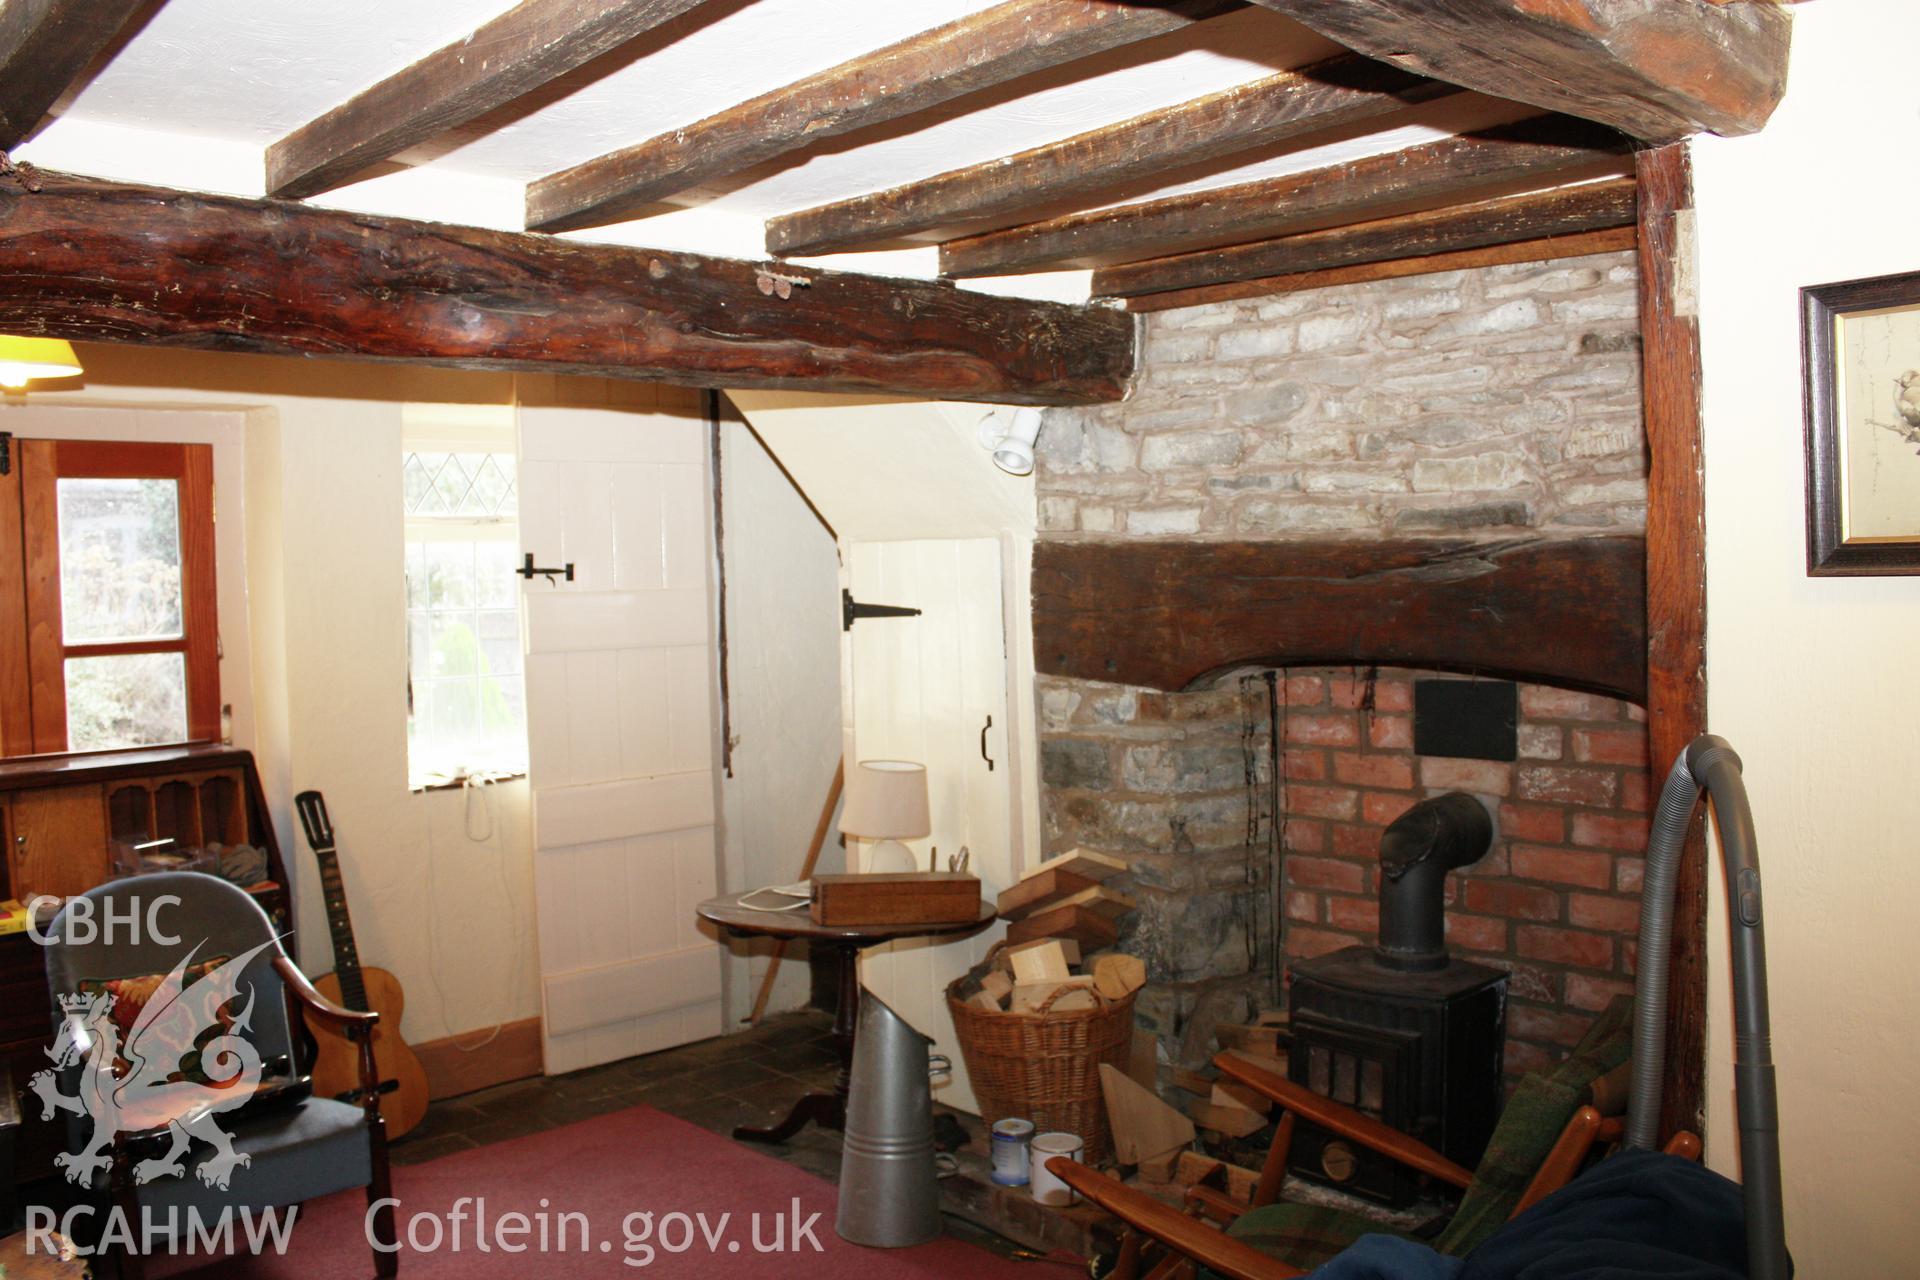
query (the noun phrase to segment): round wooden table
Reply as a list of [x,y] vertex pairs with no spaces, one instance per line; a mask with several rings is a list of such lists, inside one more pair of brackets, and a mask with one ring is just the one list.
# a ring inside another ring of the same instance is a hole
[[767,1128],[742,1126],[734,1130],[735,1139],[763,1142],[785,1142],[810,1121],[831,1129],[844,1129],[860,989],[856,960],[861,949],[904,938],[958,936],[974,932],[991,923],[998,915],[993,905],[983,900],[974,920],[943,924],[828,926],[815,924],[805,909],[768,912],[741,906],[737,894],[710,899],[696,906],[696,914],[731,934],[806,941],[810,947],[827,949],[837,967],[837,1008],[831,1033],[841,1063],[833,1092],[812,1092],[798,1100],[782,1122]]

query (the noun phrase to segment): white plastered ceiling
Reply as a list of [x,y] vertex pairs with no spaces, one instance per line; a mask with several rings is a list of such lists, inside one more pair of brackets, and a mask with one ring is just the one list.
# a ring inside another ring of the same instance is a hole
[[[128,36],[17,156],[42,166],[108,178],[247,195],[262,194],[267,145],[512,7],[512,0],[168,0]],[[362,211],[512,229],[521,228],[524,186],[532,179],[681,126],[874,49],[991,6],[988,0],[718,0],[471,126],[432,141],[313,203]],[[696,206],[573,234],[581,239],[763,258],[766,217],[886,188],[1079,133],[1327,56],[1337,47],[1271,11],[1249,8],[1137,46],[1092,58],[887,125],[824,143],[728,182],[729,189]],[[1464,94],[1389,118],[1376,131],[1319,138],[1289,154],[1209,172],[1133,198],[1219,186],[1398,149],[1525,113],[1511,104]],[[929,247],[803,260],[813,264],[913,276],[935,275],[935,252]],[[1086,272],[1065,272],[969,282],[972,288],[1049,297],[1085,298]]]

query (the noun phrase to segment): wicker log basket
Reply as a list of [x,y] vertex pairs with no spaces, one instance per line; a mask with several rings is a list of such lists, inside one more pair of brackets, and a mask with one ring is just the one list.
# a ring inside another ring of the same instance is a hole
[[1067,988],[1092,992],[1099,1007],[1058,1012],[1050,1008],[1061,992],[1055,991],[1033,1012],[991,1012],[968,1003],[1004,943],[996,945],[984,962],[950,984],[945,996],[981,1115],[989,1125],[1009,1116],[1032,1121],[1036,1133],[1060,1131],[1078,1134],[1084,1142],[1084,1162],[1095,1167],[1108,1161],[1112,1149],[1099,1071],[1102,1062],[1126,1070],[1132,1038],[1135,992],[1115,1001],[1090,988]]

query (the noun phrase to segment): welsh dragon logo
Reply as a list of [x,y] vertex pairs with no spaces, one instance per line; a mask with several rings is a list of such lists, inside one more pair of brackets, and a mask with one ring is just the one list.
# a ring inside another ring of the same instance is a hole
[[[234,1150],[230,1137],[216,1123],[217,1116],[251,1099],[263,1072],[258,1050],[241,1034],[249,1029],[255,998],[250,984],[240,1011],[223,1016],[220,1010],[240,995],[239,984],[248,962],[270,945],[271,940],[211,968],[195,982],[189,975],[198,947],[181,959],[150,994],[123,1042],[113,1013],[116,997],[103,990],[61,997],[65,1017],[54,1044],[46,1051],[54,1065],[32,1076],[29,1087],[41,1098],[45,1120],[65,1111],[91,1120],[91,1134],[83,1150],[54,1157],[69,1181],[86,1186],[111,1164],[111,1144],[121,1133],[171,1132],[171,1149],[134,1166],[135,1184],[183,1174],[192,1139],[197,1138],[216,1149],[195,1171],[204,1184],[226,1190],[234,1169],[250,1163],[250,1157]],[[200,1081],[182,1076],[182,1058],[198,1043]],[[58,1089],[64,1075],[78,1083],[73,1095]],[[221,1033],[207,1041],[202,1038],[216,1028]]]

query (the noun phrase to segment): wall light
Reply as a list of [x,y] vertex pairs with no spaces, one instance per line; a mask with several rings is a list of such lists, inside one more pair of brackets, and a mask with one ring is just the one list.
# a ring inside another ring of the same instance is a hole
[[1018,476],[1031,475],[1035,465],[1034,450],[1042,423],[1042,412],[1036,408],[1024,407],[1014,411],[1010,418],[997,411],[982,418],[977,430],[977,437],[982,447],[992,450],[994,463],[1006,473]]
[[54,339],[0,335],[0,388],[16,391],[24,390],[30,380],[78,376],[83,370],[69,342]]

